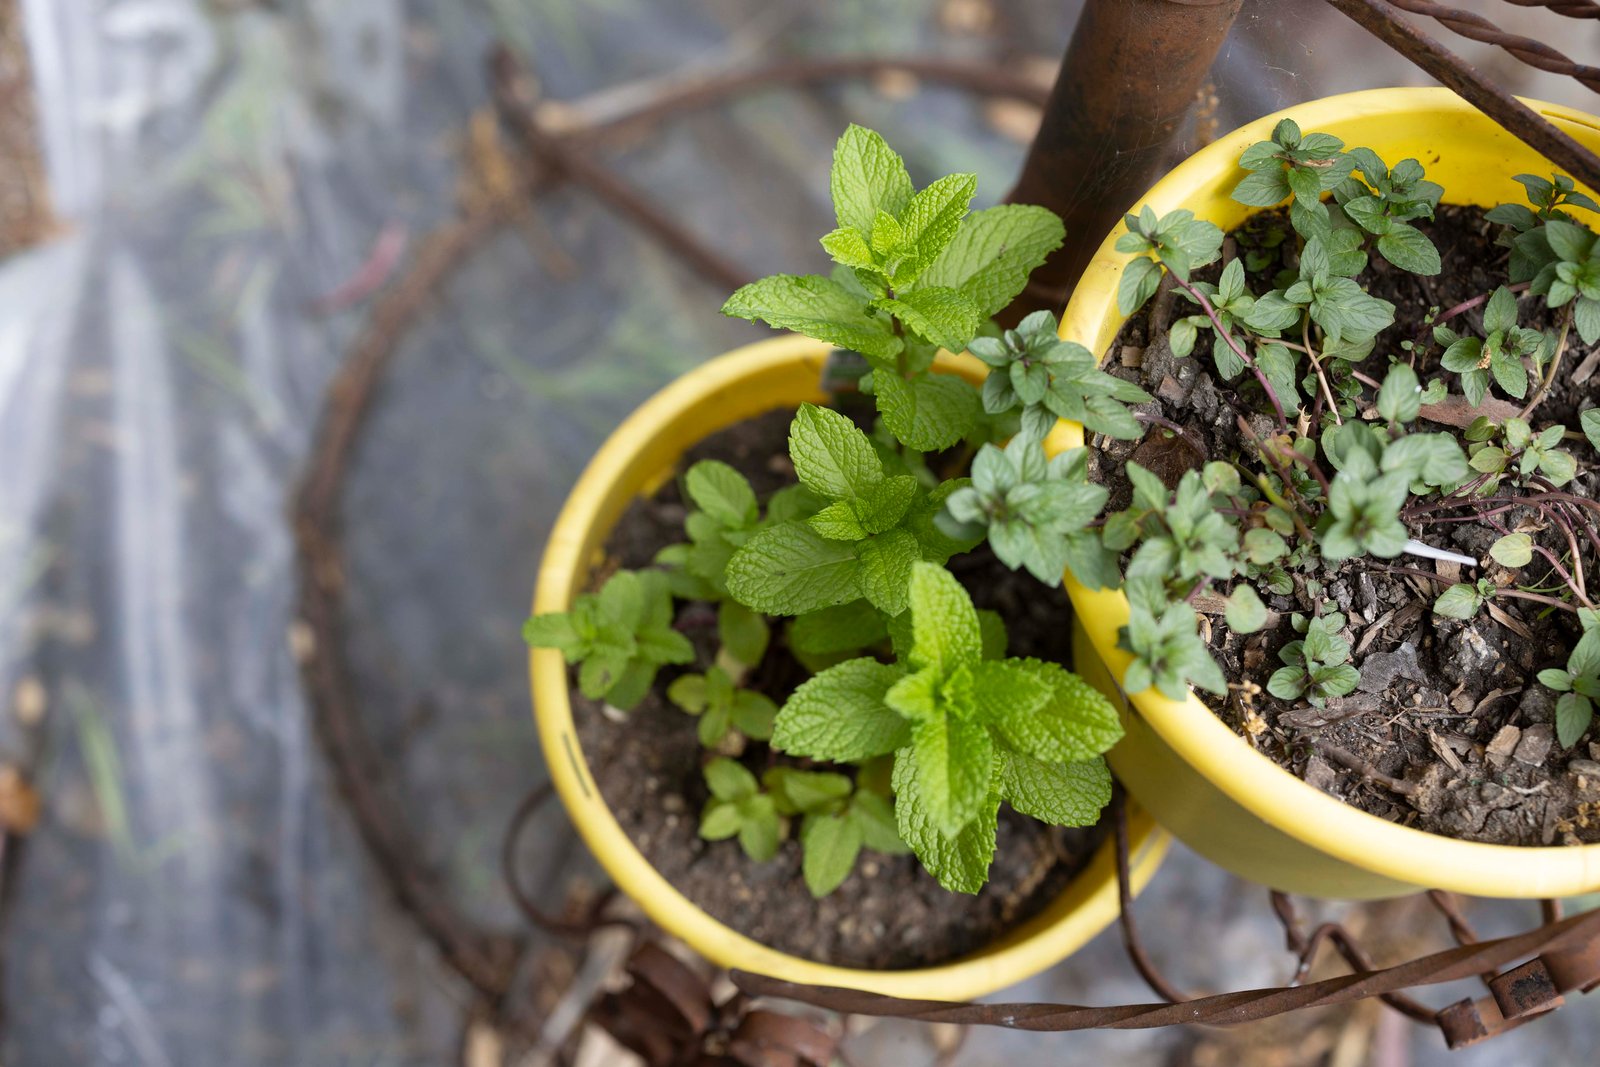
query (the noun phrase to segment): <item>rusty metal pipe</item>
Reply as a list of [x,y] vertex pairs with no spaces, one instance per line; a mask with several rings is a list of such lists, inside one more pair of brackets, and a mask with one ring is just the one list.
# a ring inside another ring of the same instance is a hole
[[1014,317],[1040,307],[1059,308],[1103,239],[1136,197],[1152,183],[1242,4],[1242,0],[1088,0],[1077,24],[1038,133],[1008,201],[1046,206],[1064,218],[1067,242],[1034,274],[1031,286],[1010,310]]

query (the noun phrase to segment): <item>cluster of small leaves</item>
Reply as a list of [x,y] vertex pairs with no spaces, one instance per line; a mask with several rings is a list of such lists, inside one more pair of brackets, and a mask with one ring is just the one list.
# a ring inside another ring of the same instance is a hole
[[913,475],[887,475],[881,458],[868,437],[845,416],[831,409],[804,403],[790,425],[789,454],[801,484],[824,503],[812,516],[774,523],[754,533],[727,560],[725,578],[731,596],[749,608],[770,615],[799,615],[864,599],[890,617],[905,611],[912,565],[921,560],[942,564],[956,553],[972,549],[977,539],[962,540],[948,536],[933,522],[950,495],[968,483],[965,479],[949,480],[930,491]]
[[1507,395],[1519,399],[1527,397],[1529,382],[1526,360],[1532,363],[1537,374],[1552,354],[1554,338],[1542,331],[1519,326],[1516,297],[1506,286],[1500,286],[1486,303],[1483,316],[1484,339],[1460,335],[1443,324],[1434,328],[1434,339],[1445,348],[1441,361],[1443,368],[1458,374],[1463,395],[1474,408],[1482,403],[1488,392],[1491,377]]
[[569,612],[534,615],[524,625],[523,637],[530,646],[559,649],[568,663],[580,664],[578,675],[581,692],[590,699],[601,699],[622,710],[632,710],[650,690],[660,666],[691,663],[695,652],[687,638],[673,628],[673,602],[667,576],[658,571],[620,571],[612,575],[597,593],[580,594]]
[[1340,635],[1347,621],[1341,612],[1332,612],[1310,619],[1298,614],[1291,617],[1291,624],[1305,638],[1289,642],[1278,654],[1285,665],[1274,672],[1267,684],[1268,692],[1284,701],[1304,699],[1314,706],[1323,707],[1329,699],[1353,692],[1359,682],[1359,674],[1351,662],[1351,645]]
[[952,539],[969,542],[984,536],[997,557],[1013,570],[1024,567],[1038,580],[1050,586],[1058,586],[1067,567],[1091,589],[1118,584],[1116,559],[1089,525],[1104,505],[1109,491],[1088,481],[1086,450],[1072,449],[1048,460],[1040,443],[1020,436],[1003,449],[985,444],[973,462],[971,484],[954,490],[946,502],[946,509],[934,522]]
[[951,174],[916,192],[903,161],[874,131],[851,125],[841,137],[834,152],[831,185],[838,226],[821,240],[837,267],[831,277],[775,275],[740,288],[723,306],[724,313],[795,331],[862,354],[873,368],[861,386],[874,394],[883,421],[897,439],[922,452],[948,448],[976,428],[981,410],[976,390],[962,378],[928,373],[938,349],[962,352],[989,319],[1021,292],[1031,271],[1061,244],[1064,231],[1059,219],[1045,208],[1006,204],[968,214],[977,183],[974,174]]
[[1145,390],[1101,370],[1097,358],[1080,344],[1058,338],[1056,316],[1047,310],[1032,313],[999,337],[976,337],[968,346],[971,353],[992,368],[980,393],[985,411],[992,415],[1004,415],[1020,408],[1021,436],[1034,440],[1043,439],[1061,418],[1080,423],[1090,431],[1121,439],[1137,439],[1143,430],[1126,405],[1151,400]]
[[1579,613],[1583,634],[1569,656],[1565,669],[1553,668],[1541,671],[1538,676],[1540,683],[1560,694],[1556,706],[1556,724],[1558,740],[1565,747],[1572,747],[1587,732],[1593,720],[1595,702],[1600,700],[1600,611],[1581,609]]
[[1600,209],[1594,200],[1577,190],[1571,178],[1557,174],[1550,180],[1524,173],[1515,179],[1523,185],[1532,208],[1518,204],[1502,204],[1491,210],[1486,218],[1509,227],[1502,240],[1511,247],[1509,274],[1512,283],[1527,283],[1530,294],[1545,296],[1548,308],[1571,307],[1572,323],[1585,344],[1600,342],[1600,256],[1594,232],[1564,209],[1578,208],[1593,212]]
[[[734,677],[722,667],[714,665],[703,674],[685,673],[668,685],[667,697],[675,706],[698,719],[697,730],[701,745],[721,751],[734,737],[765,741],[770,739],[777,707],[769,698],[758,692],[736,685]],[[732,746],[736,756],[743,746],[741,741]]]
[[847,763],[892,755],[896,821],[900,835],[946,889],[971,893],[982,887],[994,852],[998,806],[1003,800],[1019,811],[1055,825],[1084,825],[1093,821],[1109,798],[1110,779],[1100,755],[1122,734],[1116,712],[1100,693],[1059,665],[1029,658],[1003,659],[985,641],[980,617],[960,584],[942,567],[919,561],[911,577],[909,626],[896,643],[896,663],[861,657],[835,665],[803,683],[780,710],[773,738],[774,747],[793,756]]
[[1566,437],[1566,426],[1557,423],[1535,433],[1527,420],[1512,416],[1499,425],[1485,419],[1476,420],[1465,433],[1471,443],[1469,463],[1472,469],[1490,477],[1485,481],[1481,490],[1486,495],[1497,490],[1502,479],[1508,477],[1521,481],[1537,476],[1555,486],[1564,486],[1576,477],[1578,469],[1577,460],[1571,453],[1559,447]]
[[[1117,553],[1134,549],[1125,571],[1131,611],[1119,643],[1134,656],[1124,686],[1133,693],[1153,686],[1172,699],[1182,699],[1190,684],[1217,693],[1226,692],[1226,681],[1199,632],[1198,617],[1189,600],[1212,584],[1261,573],[1289,552],[1281,534],[1263,525],[1243,529],[1219,510],[1243,504],[1244,491],[1237,470],[1224,462],[1211,462],[1202,471],[1186,471],[1171,494],[1158,476],[1134,462],[1126,466],[1133,493],[1129,508],[1107,515],[1103,536],[1106,546]],[[1231,629],[1244,634],[1260,629],[1266,622],[1267,611],[1252,583],[1238,582],[1226,600],[1225,614]]]
[[747,767],[733,759],[718,756],[707,764],[702,772],[711,797],[702,811],[699,834],[709,841],[736,838],[746,855],[755,862],[771,861],[790,832],[793,819],[799,819],[803,877],[810,892],[818,898],[831,893],[849,876],[863,847],[893,856],[909,851],[897,832],[891,801],[886,794],[886,783],[869,784],[866,770],[856,782],[844,774],[779,766],[767,769],[759,781]]

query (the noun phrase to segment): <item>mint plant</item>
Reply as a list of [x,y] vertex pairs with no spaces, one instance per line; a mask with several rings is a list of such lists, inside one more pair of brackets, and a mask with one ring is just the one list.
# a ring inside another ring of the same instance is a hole
[[1551,668],[1540,672],[1538,677],[1541,684],[1560,694],[1556,706],[1556,723],[1558,740],[1564,747],[1572,747],[1587,732],[1594,718],[1594,702],[1600,701],[1600,612],[1586,609],[1580,613],[1583,635],[1573,649],[1564,669]]
[[784,837],[786,827],[771,793],[763,790],[755,775],[737,761],[726,757],[717,757],[704,767],[703,776],[711,797],[702,814],[699,830],[700,837],[714,841],[735,838],[746,855],[755,862],[766,862],[775,857]]
[[834,666],[802,684],[780,710],[773,738],[774,748],[792,755],[843,763],[893,754],[897,829],[924,865],[949,890],[974,893],[983,886],[994,851],[998,804],[1004,800],[1020,811],[1056,825],[1086,825],[1109,799],[1110,779],[1100,756],[1122,733],[1114,708],[1095,689],[1058,665],[1033,659],[984,659],[979,617],[967,593],[945,569],[918,561],[909,582],[912,647],[892,665],[864,657]]
[[660,667],[692,662],[694,649],[686,637],[673,629],[673,609],[667,576],[657,571],[620,571],[610,577],[598,593],[580,595],[569,612],[535,615],[524,626],[524,640],[532,646],[557,648],[569,663],[579,664],[579,686],[586,698],[601,699],[622,710],[630,710],[646,696]]
[[1305,699],[1315,707],[1324,707],[1330,698],[1343,696],[1353,691],[1359,683],[1359,672],[1350,664],[1351,646],[1340,634],[1346,624],[1346,617],[1338,611],[1314,618],[1297,617],[1291,621],[1296,629],[1305,634],[1304,639],[1289,642],[1278,654],[1284,665],[1272,675],[1267,684],[1267,691],[1283,700]]
[[[737,687],[731,675],[720,666],[713,666],[703,674],[683,674],[668,685],[667,698],[682,710],[698,719],[698,734],[701,744],[708,748],[720,749],[734,736],[764,741],[770,739],[777,706],[761,693]],[[742,751],[742,742],[736,747]]]

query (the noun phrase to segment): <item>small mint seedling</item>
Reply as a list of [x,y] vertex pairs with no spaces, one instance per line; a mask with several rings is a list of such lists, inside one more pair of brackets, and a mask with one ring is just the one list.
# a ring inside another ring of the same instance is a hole
[[1290,212],[1291,223],[1303,236],[1312,237],[1326,234],[1332,228],[1327,208],[1321,201],[1321,194],[1334,190],[1351,175],[1357,161],[1343,151],[1344,144],[1339,138],[1323,133],[1304,134],[1294,120],[1284,119],[1274,129],[1271,140],[1256,143],[1245,150],[1239,161],[1240,167],[1252,173],[1240,182],[1232,194],[1234,200],[1250,206],[1273,207],[1292,197]]
[[891,802],[885,795],[840,774],[775,767],[763,774],[763,784],[772,793],[780,815],[802,818],[799,838],[802,849],[802,873],[811,894],[818,899],[834,891],[851,873],[863,847],[894,856],[911,851],[899,837]]
[[1485,305],[1483,322],[1486,338],[1464,337],[1442,325],[1434,329],[1435,340],[1446,347],[1441,362],[1444,368],[1458,374],[1463,394],[1474,407],[1480,405],[1487,394],[1491,377],[1507,395],[1521,400],[1527,396],[1529,383],[1525,359],[1540,368],[1553,347],[1554,339],[1539,331],[1518,326],[1516,297],[1507,288],[1501,285]]
[[523,637],[530,646],[559,649],[568,663],[579,663],[579,689],[589,699],[602,699],[622,710],[632,710],[648,693],[660,666],[692,662],[694,650],[687,638],[673,629],[672,599],[667,576],[659,571],[618,571],[597,593],[580,595],[569,612],[537,615],[525,622]]
[[969,342],[969,351],[993,369],[980,392],[986,413],[1002,415],[1021,408],[1021,436],[1035,440],[1043,439],[1061,418],[1082,423],[1089,431],[1121,439],[1135,439],[1142,435],[1143,429],[1125,405],[1151,400],[1146,391],[1101,370],[1097,358],[1079,344],[1058,339],[1056,318],[1050,311],[1037,311],[998,338],[978,337]]
[[971,485],[957,489],[947,498],[945,512],[935,518],[938,526],[954,539],[987,537],[994,554],[1012,570],[1024,567],[1045,585],[1059,586],[1064,569],[1071,566],[1080,579],[1096,588],[1117,582],[1115,557],[1107,553],[1089,525],[1106,501],[1107,489],[1087,483],[1086,451],[1074,448],[1047,461],[1040,443],[1019,437],[1003,449],[984,444],[974,460]]
[[1304,639],[1290,642],[1278,653],[1285,666],[1277,670],[1268,681],[1267,692],[1283,700],[1305,699],[1315,707],[1324,707],[1328,699],[1345,695],[1353,691],[1359,683],[1359,672],[1350,664],[1351,650],[1349,643],[1340,635],[1346,620],[1342,613],[1334,612],[1308,621]]
[[1139,254],[1125,265],[1118,287],[1118,307],[1124,315],[1132,315],[1157,292],[1163,268],[1187,283],[1192,271],[1215,261],[1223,240],[1222,231],[1213,223],[1197,219],[1191,211],[1180,209],[1159,218],[1145,205],[1138,214],[1129,214],[1124,218],[1129,232],[1118,238],[1115,246],[1118,251]]
[[745,854],[754,862],[766,862],[775,857],[787,831],[785,822],[778,812],[774,796],[762,791],[754,775],[736,760],[719,756],[706,765],[702,773],[712,796],[703,811],[699,831],[700,837],[715,841],[736,837]]
[[1427,276],[1439,274],[1443,268],[1434,242],[1409,222],[1419,218],[1432,219],[1443,192],[1442,186],[1424,179],[1424,169],[1415,158],[1402,160],[1391,171],[1377,154],[1370,149],[1357,147],[1349,150],[1348,155],[1365,177],[1365,183],[1349,178],[1334,188],[1334,196],[1348,218],[1377,239],[1376,250],[1392,264],[1411,273]]
[[698,719],[697,729],[701,744],[708,748],[720,748],[735,734],[755,740],[768,740],[771,735],[777,705],[762,694],[736,686],[732,677],[720,667],[713,666],[705,674],[685,674],[674,680],[667,690],[668,699],[682,710]]
[[1538,676],[1540,683],[1560,694],[1556,707],[1556,723],[1558,739],[1563,747],[1570,748],[1587,732],[1594,718],[1594,701],[1600,701],[1600,612],[1586,609],[1580,613],[1584,632],[1569,657],[1565,670],[1549,669],[1541,671]]

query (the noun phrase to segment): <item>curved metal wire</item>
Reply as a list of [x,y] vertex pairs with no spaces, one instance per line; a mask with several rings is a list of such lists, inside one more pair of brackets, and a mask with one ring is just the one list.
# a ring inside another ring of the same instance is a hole
[[[1519,60],[1541,70],[1572,77],[1590,89],[1600,93],[1600,67],[1579,63],[1544,42],[1505,31],[1485,16],[1426,0],[1388,0],[1393,6],[1408,12],[1432,18],[1461,36],[1500,48]],[[1600,10],[1587,6],[1585,10]]]

